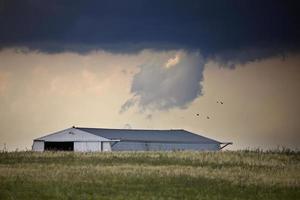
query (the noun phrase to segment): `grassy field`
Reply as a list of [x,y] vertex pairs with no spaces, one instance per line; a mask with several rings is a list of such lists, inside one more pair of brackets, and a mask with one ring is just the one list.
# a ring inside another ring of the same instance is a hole
[[248,151],[231,152],[147,152],[135,153],[131,152],[117,153],[59,153],[49,152],[45,153],[23,152],[0,153],[0,199],[115,199],[225,199],[231,200],[236,199],[300,199],[300,153],[286,152],[271,152],[267,153]]

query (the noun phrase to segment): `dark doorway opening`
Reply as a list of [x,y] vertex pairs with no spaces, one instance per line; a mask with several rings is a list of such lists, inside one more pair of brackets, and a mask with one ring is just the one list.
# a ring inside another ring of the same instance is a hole
[[45,151],[73,151],[74,149],[74,142],[45,142]]

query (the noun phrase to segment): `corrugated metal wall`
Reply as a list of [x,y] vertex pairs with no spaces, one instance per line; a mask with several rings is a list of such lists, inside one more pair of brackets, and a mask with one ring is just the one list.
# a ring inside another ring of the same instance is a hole
[[103,146],[103,149],[101,150],[106,151],[112,151],[111,147],[111,143],[109,142],[102,142]]
[[[110,142],[93,142],[87,141],[89,142],[74,142],[74,151],[77,152],[96,152],[107,151],[111,151],[111,147]],[[34,141],[33,143],[32,150],[35,151],[44,151],[44,141]]]
[[195,150],[199,151],[203,150],[211,151],[215,151],[219,150],[220,146],[219,144],[203,144],[183,143],[156,143],[148,142],[150,143],[144,142],[123,142],[121,141],[112,146],[112,151],[165,151],[186,150]]
[[39,151],[44,151],[44,141],[34,141],[33,143],[32,150],[34,151],[36,151],[41,152]]
[[90,152],[101,151],[101,142],[74,142],[74,151],[77,152]]
[[107,151],[111,151],[110,144],[109,142],[74,142],[74,151],[77,152],[96,152]]
[[[74,151],[77,152],[90,152],[113,151],[168,151],[185,150],[208,151],[216,151],[220,149],[220,145],[218,144],[202,144],[180,143],[169,143],[135,142],[119,142],[115,144],[111,147],[111,146],[110,142],[93,142],[87,141],[89,142],[74,142]],[[42,141],[34,141],[32,149],[34,151],[44,151],[44,142]]]

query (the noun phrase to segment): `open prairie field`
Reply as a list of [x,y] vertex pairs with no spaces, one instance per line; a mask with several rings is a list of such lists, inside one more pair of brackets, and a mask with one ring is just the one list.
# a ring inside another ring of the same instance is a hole
[[40,153],[28,152],[0,152],[0,199],[105,199],[214,199],[226,199],[230,200],[237,199],[300,199],[300,153],[290,152],[270,152],[266,153],[250,151],[224,152],[143,152],[137,153],[133,152],[81,153],[53,152]]

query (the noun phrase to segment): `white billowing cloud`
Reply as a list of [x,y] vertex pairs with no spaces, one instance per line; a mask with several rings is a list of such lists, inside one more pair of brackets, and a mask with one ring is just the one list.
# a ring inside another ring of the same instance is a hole
[[200,83],[203,78],[203,72],[205,61],[199,52],[191,52],[179,51],[175,53],[175,57],[158,57],[158,58],[140,65],[140,71],[134,75],[131,87],[132,98],[128,99],[123,105],[119,113],[121,113],[127,110],[131,107],[137,104],[141,110],[151,109],[152,110],[165,110],[177,107],[184,108],[189,103],[193,101],[197,96],[201,95],[201,91],[202,87]]
[[165,67],[168,68],[169,68],[175,65],[179,62],[180,58],[180,54],[179,53],[174,56],[176,57],[171,58],[166,62]]

